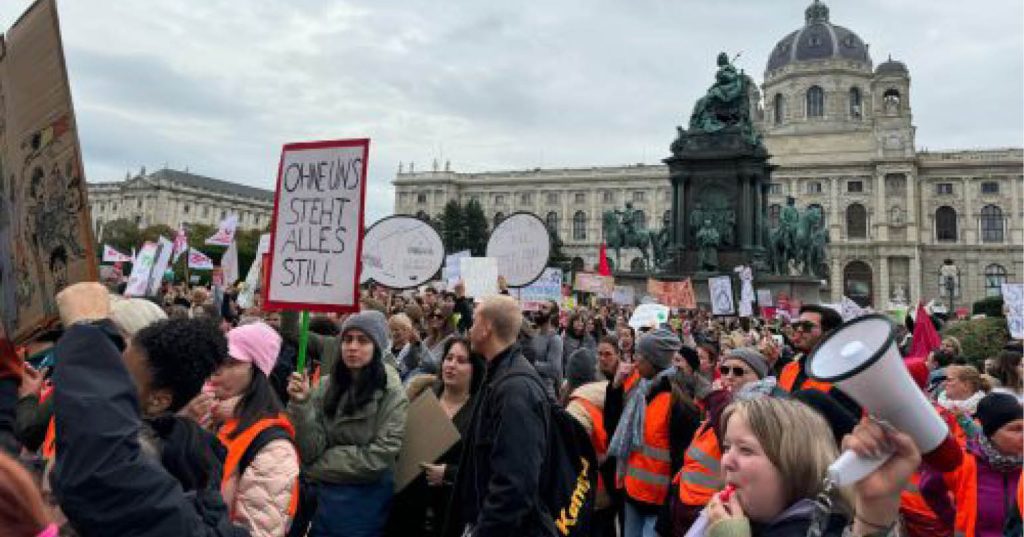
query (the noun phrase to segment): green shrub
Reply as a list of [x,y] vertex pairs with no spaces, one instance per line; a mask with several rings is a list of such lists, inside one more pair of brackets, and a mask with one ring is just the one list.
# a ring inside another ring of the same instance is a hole
[[972,314],[983,314],[989,317],[1004,317],[1003,309],[1004,303],[1002,296],[992,296],[973,303],[972,310]]
[[999,317],[961,321],[947,326],[942,332],[942,337],[951,336],[956,337],[961,343],[964,358],[971,364],[983,371],[984,360],[997,354],[1009,339],[1009,335],[1005,318]]

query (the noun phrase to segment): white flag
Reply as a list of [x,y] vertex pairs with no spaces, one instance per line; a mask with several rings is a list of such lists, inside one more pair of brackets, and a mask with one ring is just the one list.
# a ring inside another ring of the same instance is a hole
[[240,278],[238,263],[237,246],[235,242],[231,242],[224,254],[221,260],[221,267],[223,271],[225,284],[228,286],[234,285]]
[[233,242],[238,220],[237,214],[231,214],[224,219],[219,225],[218,231],[213,236],[206,239],[205,244],[210,245],[229,246]]
[[214,267],[212,259],[207,256],[202,252],[195,249],[189,249],[188,265],[190,269],[203,270],[212,270]]
[[103,253],[102,262],[106,263],[133,262],[133,257],[121,253],[108,245],[104,244],[103,247]]

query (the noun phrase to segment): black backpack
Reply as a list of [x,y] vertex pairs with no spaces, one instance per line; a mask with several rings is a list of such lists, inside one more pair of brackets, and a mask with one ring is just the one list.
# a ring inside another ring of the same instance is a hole
[[[598,466],[596,454],[589,437],[582,425],[563,408],[547,398],[550,417],[547,438],[547,451],[542,467],[539,488],[540,504],[546,507],[547,514],[542,520],[552,534],[567,537],[589,536],[592,532],[592,521],[596,506],[596,494],[598,479]],[[514,367],[494,380],[492,387],[510,378],[521,376],[529,378],[541,388],[542,392],[547,393],[542,381],[535,371]]]

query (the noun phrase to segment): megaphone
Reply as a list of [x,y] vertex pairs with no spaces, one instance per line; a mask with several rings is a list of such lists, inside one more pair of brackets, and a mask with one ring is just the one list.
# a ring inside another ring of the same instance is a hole
[[[870,314],[849,321],[830,334],[818,344],[806,362],[805,371],[810,378],[832,384],[851,397],[869,413],[888,422],[901,431],[911,436],[923,455],[923,459],[938,471],[947,472],[959,466],[962,456],[961,449],[952,436],[947,425],[912,379],[895,344],[895,327],[887,317],[879,314]],[[879,458],[863,458],[847,450],[829,467],[829,477],[838,487],[855,483],[882,465],[892,454],[886,454]]]

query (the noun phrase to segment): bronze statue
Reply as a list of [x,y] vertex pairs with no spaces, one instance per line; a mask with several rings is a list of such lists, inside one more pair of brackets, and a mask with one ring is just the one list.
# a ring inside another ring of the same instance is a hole
[[[696,102],[689,121],[689,132],[713,133],[734,125],[739,128],[745,140],[752,145],[759,145],[760,137],[754,129],[750,116],[750,104],[747,92],[754,84],[751,78],[735,68],[726,53],[722,52],[718,56],[717,61],[718,69],[715,76],[715,83],[708,89],[707,94]],[[686,135],[680,127],[679,131],[680,139]],[[674,144],[673,151],[675,152],[678,144]]]
[[700,270],[707,271],[714,271],[718,269],[718,257],[717,252],[720,245],[720,237],[716,228],[712,223],[710,219],[705,219],[702,226],[697,233],[698,259],[698,266]]
[[636,212],[631,202],[627,202],[624,210],[612,210],[604,211],[602,218],[602,232],[604,240],[608,248],[614,250],[615,260],[615,266],[621,267],[621,248],[639,248],[646,270],[661,264],[666,260],[669,238],[667,229],[656,231],[639,229]]

